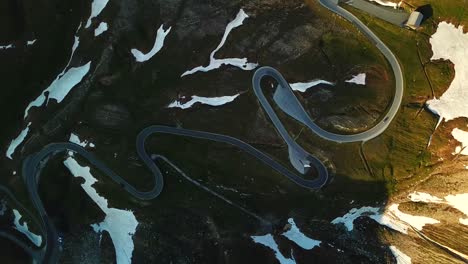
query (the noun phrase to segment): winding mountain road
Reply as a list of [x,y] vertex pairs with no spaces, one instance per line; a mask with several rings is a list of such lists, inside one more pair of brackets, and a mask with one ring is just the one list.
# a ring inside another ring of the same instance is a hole
[[[40,227],[45,235],[45,239],[42,250],[35,254],[36,260],[41,263],[57,263],[59,254],[58,238],[56,229],[50,220],[46,212],[38,192],[38,185],[40,178],[40,173],[49,158],[63,152],[72,151],[86,160],[105,175],[109,176],[112,180],[121,186],[127,192],[134,197],[141,200],[149,200],[158,197],[163,188],[164,182],[162,173],[150,156],[146,151],[145,146],[146,139],[153,134],[169,134],[213,141],[232,145],[250,154],[279,173],[285,176],[298,185],[305,188],[312,189],[319,189],[328,181],[328,172],[325,166],[317,159],[312,156],[308,157],[311,161],[311,165],[315,166],[319,176],[311,180],[306,179],[292,172],[269,156],[250,145],[238,139],[229,136],[206,132],[163,126],[154,125],[143,129],[138,135],[136,141],[136,151],[143,162],[151,172],[154,177],[154,185],[152,189],[147,191],[140,191],[136,189],[91,153],[79,145],[72,143],[53,143],[46,146],[38,153],[28,156],[23,162],[22,171],[22,175],[34,207],[39,214],[40,220]],[[9,236],[3,236],[10,239]]]
[[254,91],[260,103],[272,121],[275,127],[288,146],[290,160],[295,169],[302,174],[308,174],[311,167],[315,168],[318,176],[314,179],[309,180],[292,172],[269,156],[250,145],[238,139],[229,136],[211,133],[164,126],[151,126],[146,128],[139,133],[136,140],[136,146],[138,155],[154,176],[154,185],[152,189],[147,191],[140,191],[136,189],[97,158],[82,147],[72,143],[55,143],[47,145],[39,152],[29,156],[23,161],[22,174],[24,180],[32,202],[40,217],[39,226],[45,237],[43,241],[42,248],[38,251],[31,250],[21,242],[6,233],[0,232],[0,235],[10,239],[24,248],[40,263],[57,263],[59,259],[59,249],[57,232],[46,212],[38,192],[38,186],[41,170],[47,162],[48,158],[62,152],[71,151],[75,152],[117,183],[126,191],[137,199],[146,200],[156,198],[161,193],[164,183],[163,177],[160,170],[145,150],[146,139],[153,134],[170,134],[230,144],[245,151],[301,187],[312,189],[319,189],[328,181],[328,171],[322,162],[307,152],[292,139],[263,94],[260,84],[261,79],[266,76],[270,76],[276,79],[279,85],[273,99],[283,111],[305,125],[322,138],[341,143],[367,141],[383,133],[398,112],[403,97],[403,74],[395,56],[375,34],[353,15],[337,5],[337,0],[317,0],[325,7],[343,17],[352,23],[377,46],[389,62],[395,75],[396,90],[391,107],[382,121],[372,128],[362,133],[351,135],[342,135],[329,132],[322,129],[314,123],[295,96],[290,87],[278,71],[270,67],[262,67],[255,72],[252,82]]
[[317,0],[320,4],[332,12],[337,14],[349,21],[355,26],[373,43],[374,43],[390,64],[394,74],[395,82],[395,92],[392,103],[384,118],[373,127],[366,131],[361,133],[349,135],[344,135],[332,133],[324,130],[314,123],[307,114],[296,117],[292,116],[308,127],[321,137],[328,140],[340,143],[359,142],[366,142],[382,134],[388,127],[397,114],[400,108],[402,102],[404,89],[404,79],[401,67],[396,57],[392,52],[367,26],[351,13],[338,5],[338,0]]

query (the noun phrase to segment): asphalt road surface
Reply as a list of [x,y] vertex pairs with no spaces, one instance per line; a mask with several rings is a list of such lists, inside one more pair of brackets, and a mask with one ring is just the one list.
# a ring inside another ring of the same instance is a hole
[[[163,189],[164,182],[162,173],[146,151],[145,146],[146,139],[153,134],[169,134],[195,138],[230,144],[241,149],[253,156],[279,173],[285,176],[298,185],[305,188],[312,189],[319,189],[328,181],[328,173],[326,167],[317,159],[311,156],[307,158],[311,159],[310,164],[316,167],[319,176],[314,179],[308,180],[292,172],[269,156],[250,145],[238,139],[229,136],[199,131],[163,126],[154,125],[146,128],[138,134],[136,142],[137,153],[143,162],[154,176],[154,185],[152,189],[148,191],[140,191],[136,189],[92,154],[82,147],[73,143],[53,143],[46,146],[38,153],[28,156],[23,162],[22,171],[22,175],[32,202],[40,217],[40,228],[45,234],[45,238],[42,249],[32,254],[28,251],[39,263],[57,263],[59,255],[58,234],[53,224],[50,220],[44,207],[38,192],[38,185],[40,178],[40,172],[47,162],[47,159],[59,153],[72,151],[88,161],[94,168],[99,170],[121,186],[126,191],[135,198],[143,200],[149,200],[158,197]],[[19,242],[6,235],[2,235],[16,243]],[[25,247],[22,243],[20,246]]]

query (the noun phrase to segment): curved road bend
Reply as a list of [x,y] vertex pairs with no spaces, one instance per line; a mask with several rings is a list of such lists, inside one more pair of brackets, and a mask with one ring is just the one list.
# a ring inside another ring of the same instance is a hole
[[245,151],[283,175],[287,177],[299,186],[310,189],[318,189],[322,187],[328,179],[328,173],[326,168],[320,161],[309,155],[307,157],[312,165],[317,169],[318,177],[312,180],[308,180],[293,173],[267,155],[250,145],[238,139],[228,136],[206,132],[154,125],[146,128],[139,133],[136,140],[136,149],[139,156],[154,176],[155,185],[150,191],[139,191],[114,172],[102,162],[93,155],[80,146],[72,143],[53,143],[46,146],[39,152],[29,156],[23,161],[22,174],[32,201],[34,206],[40,215],[40,225],[41,229],[46,231],[45,242],[39,258],[39,262],[52,263],[57,263],[59,249],[57,231],[47,215],[38,192],[38,186],[41,170],[46,164],[46,159],[61,152],[69,151],[73,151],[79,154],[94,166],[120,185],[130,194],[136,198],[146,200],[156,198],[161,192],[163,188],[163,176],[157,166],[145,150],[145,142],[148,137],[156,133],[169,134],[201,139],[230,144]]
[[[265,76],[271,76],[280,84],[275,93],[274,100],[283,111],[308,127],[316,134],[324,139],[340,143],[359,142],[363,142],[368,141],[382,134],[387,128],[396,115],[400,107],[402,101],[404,88],[403,81],[403,74],[397,59],[391,51],[368,27],[352,14],[337,5],[338,0],[318,0],[322,5],[331,11],[343,17],[355,25],[383,54],[390,64],[394,73],[396,86],[392,103],[388,111],[382,120],[369,130],[358,134],[346,135],[329,132],[319,127],[310,117],[304,109],[295,95],[287,82],[279,72],[273,68],[269,67],[263,67],[258,69],[255,73],[252,81],[254,90],[261,104],[268,114],[279,131],[281,135],[288,134],[282,128],[278,128],[277,123],[282,123],[271,115],[276,115],[266,99],[260,86],[261,79]],[[283,137],[287,142],[287,138]]]

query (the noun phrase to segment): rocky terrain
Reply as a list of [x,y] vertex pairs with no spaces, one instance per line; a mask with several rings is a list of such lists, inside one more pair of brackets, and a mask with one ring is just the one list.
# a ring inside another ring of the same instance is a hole
[[[245,58],[247,63],[276,67],[291,84],[322,80],[326,82],[295,93],[315,121],[326,130],[348,134],[364,131],[379,121],[392,99],[394,83],[392,72],[385,59],[371,43],[349,23],[321,7],[317,1],[280,0],[229,1],[161,0],[109,1],[100,14],[88,21],[92,13],[92,2],[31,1],[25,0],[0,2],[0,45],[14,43],[14,48],[0,50],[0,69],[4,82],[0,116],[5,127],[0,131],[2,151],[6,151],[12,140],[28,127],[28,134],[9,159],[2,154],[1,183],[11,188],[26,207],[30,207],[20,171],[22,158],[52,142],[69,141],[72,132],[87,142],[85,146],[137,188],[148,189],[152,179],[135,152],[135,136],[145,126],[157,124],[221,133],[242,139],[288,165],[286,147],[258,102],[251,85],[253,70],[228,64],[209,71],[183,75],[195,67],[211,65],[213,59]],[[412,164],[418,147],[408,150],[413,158],[387,165],[405,145],[398,137],[410,132],[401,128],[401,120],[381,138],[366,145],[354,144],[343,145],[325,142],[280,111],[275,109],[291,134],[305,149],[325,162],[332,173],[330,183],[320,191],[313,192],[298,187],[244,153],[227,145],[166,135],[151,138],[145,147],[153,153],[164,155],[205,189],[193,184],[167,164],[161,162],[166,182],[162,195],[155,200],[144,202],[133,200],[116,185],[94,168],[90,170],[98,181],[92,186],[107,199],[110,207],[132,211],[139,223],[133,237],[132,263],[340,263],[393,263],[399,260],[393,246],[411,256],[413,263],[464,263],[467,227],[456,223],[463,214],[446,203],[416,203],[407,197],[414,191],[429,193],[441,199],[451,194],[467,192],[463,157],[453,156],[445,140],[450,124],[442,124],[429,151],[433,153],[426,163]],[[72,176],[63,165],[64,156],[56,156],[42,170],[40,193],[47,210],[60,232],[62,243],[61,263],[112,263],[117,261],[113,241],[107,232],[96,232],[89,226],[102,220],[106,216],[81,187],[83,180]],[[60,102],[51,100],[39,107],[32,106],[25,118],[25,108],[60,76],[72,67],[81,67],[90,61],[90,69]],[[385,208],[394,204],[405,214],[433,217],[442,223],[418,230]],[[427,95],[410,89],[419,84],[409,78],[410,90],[399,120],[414,116]],[[238,95],[233,101],[220,106],[198,103],[187,109],[167,107],[173,102],[185,103],[195,96],[209,98]],[[331,221],[347,214],[351,208],[374,207],[378,212],[370,211],[355,220],[353,230]],[[2,237],[0,254],[13,263],[27,262],[25,253]],[[296,226],[311,240],[320,241],[319,245],[309,248],[284,235]],[[406,235],[365,215],[386,215],[402,225],[410,226]],[[164,30],[167,34],[160,49],[149,60],[138,62],[132,49],[148,55]],[[217,51],[227,27],[242,11],[247,15],[242,24],[232,29]],[[425,121],[415,121],[429,136],[436,120],[424,111]],[[255,241],[254,237],[265,239],[269,235],[274,238],[277,250]],[[13,218],[0,216],[1,227],[14,232]],[[104,21],[109,29],[96,37],[95,30]],[[271,96],[274,82],[264,82],[266,94]],[[352,81],[357,76],[364,73],[366,82]],[[8,210],[17,206],[5,196]],[[28,221],[30,230],[39,232],[32,221]]]

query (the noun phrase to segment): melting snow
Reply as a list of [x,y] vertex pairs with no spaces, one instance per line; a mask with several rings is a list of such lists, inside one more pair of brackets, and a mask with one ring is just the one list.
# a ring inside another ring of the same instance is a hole
[[87,140],[85,140],[81,141],[77,134],[71,133],[70,136],[69,141],[73,143],[77,144],[83,147],[87,147],[88,145],[92,148],[96,146],[95,145]]
[[304,249],[309,250],[317,246],[320,246],[321,241],[315,240],[308,237],[303,234],[296,225],[293,219],[289,217],[288,222],[291,226],[290,230],[281,234],[298,245]]
[[12,44],[11,44],[4,46],[0,46],[0,50],[4,49],[3,50],[14,48],[14,45]]
[[192,96],[190,100],[182,104],[179,100],[178,102],[177,100],[168,105],[168,108],[177,108],[186,109],[192,107],[194,104],[199,103],[208,105],[213,106],[220,106],[231,102],[235,100],[240,94],[237,94],[232,96],[212,97],[205,97],[195,96],[197,95]]
[[396,259],[397,263],[398,264],[411,264],[411,258],[402,252],[397,248],[395,246],[391,246],[389,247],[392,253]]
[[92,228],[97,232],[107,231],[112,239],[115,249],[117,264],[127,263],[131,263],[132,255],[134,248],[132,237],[135,234],[138,223],[132,211],[113,208],[109,208],[107,199],[99,195],[92,185],[98,181],[90,172],[90,168],[81,166],[76,160],[69,156],[64,162],[65,165],[75,177],[81,177],[86,181],[81,185],[84,190],[106,215],[104,221],[98,224],[93,224]]
[[361,74],[353,75],[354,76],[350,79],[345,81],[345,82],[350,83],[354,83],[360,85],[365,85],[366,83],[366,73],[359,73]]
[[134,56],[137,62],[142,62],[146,61],[150,59],[157,53],[161,50],[164,44],[164,41],[167,35],[170,33],[171,27],[170,27],[166,30],[164,30],[163,25],[161,25],[158,30],[156,36],[155,42],[152,49],[146,54],[145,54],[140,51],[136,49],[132,49],[131,52]]
[[91,26],[92,19],[98,16],[106,6],[109,0],[94,0],[92,3],[91,10],[91,14],[86,24],[85,28],[89,28],[90,24]]
[[439,221],[428,217],[420,216],[415,216],[401,212],[398,208],[400,204],[391,204],[383,214],[379,213],[380,209],[381,208],[371,207],[352,208],[347,214],[342,217],[338,217],[331,222],[333,224],[344,224],[348,231],[352,231],[354,227],[354,221],[358,218],[362,216],[366,216],[374,220],[380,224],[386,226],[402,233],[406,234],[409,226],[422,231],[423,226],[427,224],[433,224],[440,223]]
[[244,20],[249,17],[241,8],[235,19],[228,24],[225,31],[221,41],[215,50],[212,51],[210,55],[210,61],[209,65],[205,67],[203,66],[199,66],[183,73],[181,77],[188,75],[193,74],[199,71],[206,72],[219,68],[223,65],[229,65],[237,67],[243,70],[251,70],[255,69],[258,65],[257,63],[248,63],[247,58],[233,58],[217,59],[213,56],[221,49],[225,42],[228,36],[233,29],[242,25]]
[[443,203],[443,199],[431,195],[427,193],[419,192],[414,192],[410,194],[409,193],[408,197],[411,201],[415,202],[432,203]]
[[33,233],[29,231],[28,226],[28,225],[24,220],[23,224],[20,224],[20,219],[21,221],[22,215],[15,209],[13,209],[14,217],[14,228],[25,235],[32,242],[37,246],[39,247],[41,245],[42,241],[42,237]]
[[[467,216],[468,216],[468,193],[464,193],[466,194],[462,194],[450,195],[446,196],[445,199],[449,205],[450,205],[462,212]],[[459,222],[465,225],[468,225],[468,218],[461,218],[460,217]]]
[[22,130],[18,136],[13,140],[12,141],[9,146],[6,153],[6,157],[10,158],[8,159],[13,159],[12,156],[16,149],[24,140],[29,132],[29,128],[31,124],[31,122],[30,121],[26,128]]
[[468,155],[468,132],[462,130],[457,128],[456,128],[452,130],[452,133],[451,133],[454,138],[455,139],[462,144],[461,146],[457,146],[455,149],[454,156],[455,154]]
[[38,39],[33,39],[35,40],[27,41],[27,45],[29,46],[34,44],[37,40]]
[[441,222],[439,221],[428,217],[420,216],[415,216],[401,212],[398,208],[400,204],[392,204],[388,209],[388,213],[395,216],[418,230],[421,231],[423,227],[427,224],[436,224]]
[[369,0],[370,2],[374,2],[378,4],[383,6],[387,6],[392,7],[396,9],[398,7],[399,7],[401,2],[399,3],[395,3],[390,1],[382,0]]
[[468,107],[466,107],[466,98],[468,98],[468,60],[466,60],[468,47],[468,34],[463,34],[463,26],[457,27],[446,22],[441,22],[438,26],[436,33],[431,37],[430,42],[432,46],[433,54],[432,60],[444,59],[449,60],[455,65],[455,77],[448,89],[439,99],[435,98],[427,102],[428,108],[440,117],[440,121],[444,120],[447,121],[452,120],[458,117],[468,117]]
[[272,235],[270,234],[266,234],[268,235],[258,236],[251,236],[252,240],[256,243],[262,244],[263,245],[269,248],[274,251],[275,255],[275,256],[280,263],[281,264],[294,264],[296,263],[294,259],[287,258],[280,252],[279,248]]
[[45,90],[32,102],[26,108],[24,117],[26,118],[31,107],[38,107],[43,105],[46,101],[46,94],[48,94],[48,100],[55,99],[59,103],[63,100],[73,87],[79,83],[88,72],[90,68],[91,62],[89,62],[82,66],[74,68],[74,67],[71,68],[62,75],[60,75],[53,81],[49,87]]
[[316,86],[320,84],[334,85],[336,84],[328,81],[318,79],[307,82],[303,82],[295,83],[290,84],[292,90],[301,92],[305,92],[310,88]]
[[96,37],[102,34],[103,33],[108,30],[108,24],[104,22],[101,22],[97,28],[95,29],[94,33],[95,37]]

